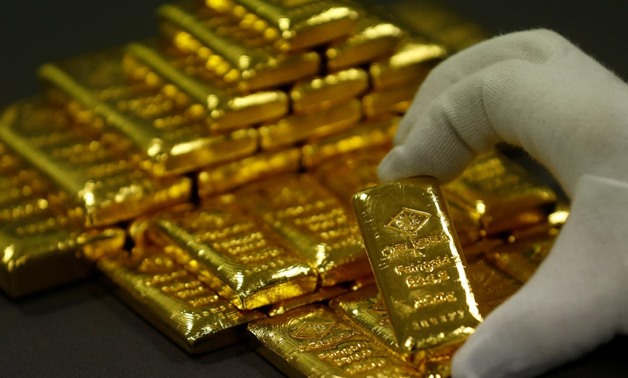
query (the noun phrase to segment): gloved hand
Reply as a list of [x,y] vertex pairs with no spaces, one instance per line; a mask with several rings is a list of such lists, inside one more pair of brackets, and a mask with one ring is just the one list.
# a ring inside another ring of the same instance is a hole
[[553,173],[572,200],[571,214],[549,255],[529,282],[516,294],[490,314],[455,355],[452,364],[453,377],[522,377],[533,376],[580,355],[609,340],[616,334],[628,332],[628,85],[558,34],[547,30],[535,30],[497,37],[474,46],[453,56],[435,68],[425,81],[401,124],[395,139],[395,146],[378,168],[380,179],[385,181],[418,175],[431,175],[443,181],[454,179],[476,155],[490,149],[499,141],[521,146]]

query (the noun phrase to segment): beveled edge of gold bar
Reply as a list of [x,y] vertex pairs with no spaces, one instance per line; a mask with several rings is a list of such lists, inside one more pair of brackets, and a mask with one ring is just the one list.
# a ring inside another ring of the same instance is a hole
[[201,198],[228,191],[250,182],[278,174],[290,172],[298,172],[300,167],[301,155],[301,151],[297,148],[284,150],[264,152],[236,161],[202,170],[197,175],[198,193]]
[[368,89],[369,85],[368,74],[363,69],[357,68],[351,68],[309,80],[296,83],[291,89],[289,94],[292,101],[292,105],[294,113],[310,113],[323,110],[358,96]]
[[[446,211],[446,207],[437,181],[432,177],[421,176],[385,184],[359,192],[354,196],[353,204],[377,284],[380,289],[400,346],[409,351],[417,349],[446,348],[450,345],[457,345],[473,332],[482,319],[464,271],[464,256]],[[430,273],[423,277],[422,272]]]
[[[133,309],[173,341],[189,353],[204,353],[239,341],[244,338],[243,330],[247,322],[265,317],[261,313],[254,311],[243,312],[238,310],[227,301],[214,293],[206,304],[201,304],[199,309],[181,303],[181,299],[170,298],[159,289],[141,280],[141,274],[128,267],[123,269],[124,265],[136,260],[141,260],[145,258],[145,253],[134,252],[131,256],[120,255],[107,257],[98,261],[98,269],[105,274],[113,287],[115,294],[119,297]],[[194,279],[199,280],[190,273],[185,273]],[[176,275],[171,275],[168,279],[176,279]]]
[[315,292],[306,294],[274,304],[267,310],[267,314],[271,317],[280,315],[297,308],[304,306],[327,301],[332,299],[342,294],[347,293],[348,289],[341,286],[329,286],[327,287],[319,287]]

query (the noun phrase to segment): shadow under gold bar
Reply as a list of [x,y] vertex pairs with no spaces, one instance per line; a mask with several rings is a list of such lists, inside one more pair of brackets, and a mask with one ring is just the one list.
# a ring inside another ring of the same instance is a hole
[[373,62],[369,67],[369,72],[374,90],[378,90],[399,87],[409,83],[413,83],[420,84],[429,72],[436,64],[447,56],[447,52],[443,46],[433,43],[431,43],[417,37],[405,39],[392,56]]
[[274,124],[259,127],[260,142],[262,149],[269,150],[289,146],[301,141],[323,137],[341,132],[350,128],[360,120],[362,115],[359,100],[353,100],[313,114],[292,115],[282,119]]
[[507,244],[497,247],[485,254],[486,260],[510,276],[516,279],[521,283],[525,283],[529,280],[550,251],[555,241],[555,236],[549,236],[547,237],[541,237],[519,240],[511,244]]
[[309,80],[307,80],[296,83],[290,91],[290,97],[292,101],[293,111],[298,114],[305,113],[311,113],[324,110],[344,102],[348,102],[352,98],[357,97],[367,90],[369,86],[369,81],[367,73],[363,70],[358,68],[352,68]]
[[296,173],[299,171],[301,162],[301,151],[297,148],[283,150],[263,152],[243,159],[222,165],[217,166],[213,166],[199,172],[197,177],[198,191],[199,196],[203,198],[213,195],[226,192],[253,181],[284,173]]
[[501,232],[528,226],[543,221],[547,216],[542,208],[555,203],[557,196],[549,187],[541,184],[520,166],[499,152],[495,151],[479,157],[455,180],[443,186],[443,191],[449,200],[456,202],[459,206],[467,208],[469,212],[475,212],[488,236]]
[[116,135],[90,134],[71,123],[60,109],[34,101],[19,103],[7,109],[0,120],[0,139],[18,155],[41,172],[65,192],[62,204],[52,203],[88,227],[102,226],[133,218],[148,211],[169,205],[187,201],[190,197],[191,183],[188,178],[154,178],[138,168],[138,157],[131,151],[124,148],[127,144],[125,140]]
[[409,364],[393,355],[375,339],[339,316],[326,307],[309,306],[296,309],[282,315],[250,323],[248,329],[258,340],[258,352],[268,359],[281,370],[290,376],[297,377],[424,377]]
[[333,43],[326,49],[327,67],[328,71],[336,71],[360,65],[382,57],[392,55],[404,34],[402,30],[397,26],[393,24],[382,20],[372,15],[364,15],[359,19],[357,29],[354,33],[344,40]]
[[352,32],[356,26],[359,15],[357,11],[339,1],[317,0],[318,1],[302,0],[229,0],[225,1],[207,0],[205,2],[208,6],[220,11],[233,13],[238,15],[244,20],[251,18],[255,21],[263,20],[278,31],[279,36],[285,43],[287,50],[300,50],[327,43],[345,36]]
[[320,68],[320,56],[314,51],[287,54],[275,45],[274,41],[265,39],[262,31],[242,29],[242,21],[228,13],[221,13],[208,8],[201,8],[194,10],[172,5],[164,5],[159,8],[158,13],[161,18],[161,32],[168,37],[176,48],[185,53],[197,56],[202,59],[205,69],[212,72],[226,82],[231,84],[240,91],[255,91],[283,85],[316,75]]
[[107,257],[98,261],[98,268],[115,286],[117,295],[142,316],[184,349],[191,353],[201,353],[238,342],[243,338],[243,327],[250,321],[264,317],[260,312],[241,312],[202,283],[199,279],[176,264],[172,259],[156,247],[140,250],[136,249],[131,256],[123,252],[116,256]]
[[370,270],[357,224],[354,218],[338,200],[314,178],[306,173],[301,175],[282,175],[250,184],[237,191],[236,195],[246,210],[257,215],[273,228],[285,241],[287,245],[293,249],[318,272],[321,286],[330,286],[366,275]]
[[362,98],[363,110],[366,117],[372,118],[385,113],[405,113],[409,107],[417,91],[419,83],[415,82],[399,87],[373,91],[367,94]]
[[[250,216],[244,214],[237,205],[240,199],[231,195],[206,200],[199,209],[162,213],[147,221],[147,226],[139,226],[139,229],[146,229],[148,238],[175,255],[179,263],[194,271],[222,296],[241,309],[253,309],[312,292],[317,286],[317,276],[307,262],[278,242],[273,233],[265,224]],[[201,269],[204,273],[198,274],[195,269]]]
[[195,103],[191,97],[173,85],[166,85],[154,74],[144,71],[142,81],[129,78],[123,69],[123,50],[117,49],[52,65],[44,65],[38,74],[53,86],[49,93],[53,101],[65,103],[76,121],[106,132],[114,131],[127,137],[144,155],[143,167],[158,176],[186,172],[213,163],[235,159],[252,154],[257,148],[257,133],[253,130],[244,130],[222,135],[211,133],[206,114],[207,98],[201,103]]
[[347,131],[308,142],[303,148],[303,165],[308,169],[318,166],[326,161],[330,161],[341,155],[361,150],[382,149],[390,147],[399,121],[399,117],[385,117],[377,119],[362,121]]
[[270,317],[280,315],[297,308],[322,302],[325,302],[331,299],[347,292],[347,288],[340,286],[333,286],[329,287],[320,287],[315,292],[306,294],[271,305],[267,312]]
[[251,94],[239,94],[223,84],[223,88],[217,87],[220,81],[215,78],[205,76],[196,71],[192,70],[193,64],[186,63],[186,57],[173,49],[165,48],[158,50],[156,45],[134,43],[127,46],[128,58],[135,58],[140,64],[144,64],[161,78],[183,91],[199,104],[205,104],[210,121],[209,128],[215,131],[223,131],[250,126],[264,121],[271,120],[284,116],[288,111],[288,97],[284,92],[276,90],[259,91]]
[[458,344],[471,334],[482,319],[466,276],[462,252],[453,227],[446,212],[445,203],[436,180],[430,177],[417,177],[374,187],[356,194],[353,203],[377,284],[380,289],[400,346],[407,351],[449,346]]

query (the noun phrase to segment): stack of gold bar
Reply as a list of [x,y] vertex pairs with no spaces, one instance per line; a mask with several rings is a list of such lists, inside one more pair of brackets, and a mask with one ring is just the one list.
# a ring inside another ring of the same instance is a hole
[[476,26],[426,2],[394,3],[397,17],[379,9],[346,0],[207,0],[165,5],[158,10],[160,34],[155,38],[41,67],[38,75],[46,85],[41,96],[8,106],[0,117],[0,224],[0,286],[9,296],[21,296],[78,280],[97,270],[128,305],[189,353],[203,353],[248,338],[282,371],[296,376],[447,376],[450,356],[486,314],[515,292],[542,262],[569,210],[556,205],[556,194],[499,151],[480,157],[460,178],[440,188],[432,178],[417,178],[384,185],[377,184],[376,167],[390,146],[398,122],[427,72],[449,54],[482,38]]

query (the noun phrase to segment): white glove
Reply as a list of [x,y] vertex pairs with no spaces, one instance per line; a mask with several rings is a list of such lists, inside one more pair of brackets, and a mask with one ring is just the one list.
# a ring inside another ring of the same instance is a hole
[[499,141],[521,146],[553,173],[572,200],[571,214],[549,255],[533,277],[520,291],[490,314],[453,358],[452,367],[453,377],[522,377],[533,376],[580,355],[609,340],[617,333],[628,333],[628,85],[558,34],[544,29],[501,36],[476,45],[453,56],[435,68],[425,81],[401,124],[395,139],[395,147],[379,166],[380,179],[385,181],[420,175],[432,175],[443,181],[454,179],[476,155],[489,150]]

